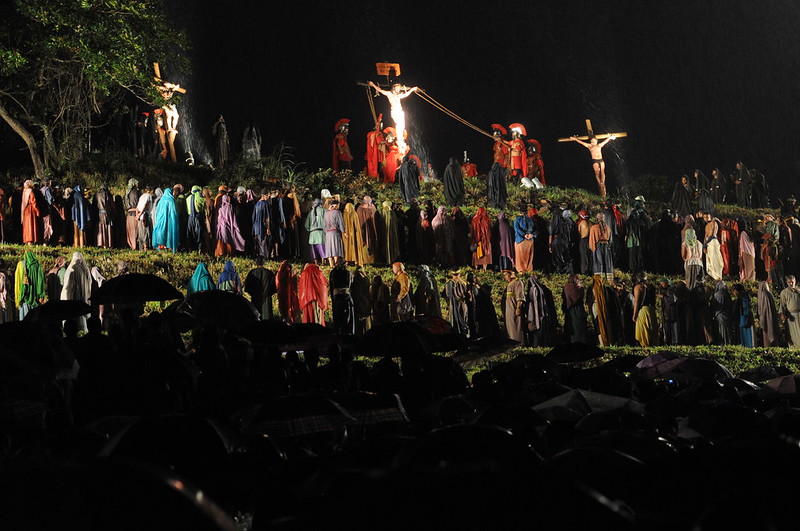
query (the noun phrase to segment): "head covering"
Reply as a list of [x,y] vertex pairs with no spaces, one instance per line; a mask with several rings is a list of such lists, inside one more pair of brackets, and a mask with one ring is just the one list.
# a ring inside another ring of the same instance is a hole
[[204,291],[214,290],[217,288],[207,268],[206,264],[201,262],[197,266],[187,286],[187,294]]
[[31,307],[35,307],[39,305],[39,301],[46,297],[46,288],[44,274],[41,265],[35,255],[30,251],[26,251],[21,262],[18,266],[15,273],[15,294],[18,308],[23,303],[27,304]]
[[245,243],[232,207],[229,196],[223,194],[217,216],[216,238],[220,241],[229,244],[236,250],[241,252],[245,250]]
[[572,274],[569,278],[563,289],[564,291],[564,301],[566,309],[570,309],[579,304],[582,304],[584,296],[584,288],[578,285],[579,278],[577,274]]
[[319,267],[313,263],[307,263],[300,276],[298,286],[298,298],[303,317],[304,322],[315,322],[315,318],[313,304],[316,301],[317,306],[323,310],[328,310],[328,283]]
[[687,246],[692,247],[696,246],[698,243],[698,239],[697,239],[695,230],[692,227],[686,230],[684,237],[684,240]]
[[774,297],[769,288],[769,284],[765,281],[760,281],[759,286],[757,300],[757,307],[760,326],[766,339],[772,344],[777,340],[778,336],[777,310],[775,304]]
[[58,256],[55,261],[54,266],[48,271],[48,275],[53,274],[57,274],[60,270],[66,266],[66,258],[63,256]]
[[223,271],[218,278],[217,285],[218,289],[229,291],[237,293],[241,291],[241,281],[235,266],[232,260],[226,260]]

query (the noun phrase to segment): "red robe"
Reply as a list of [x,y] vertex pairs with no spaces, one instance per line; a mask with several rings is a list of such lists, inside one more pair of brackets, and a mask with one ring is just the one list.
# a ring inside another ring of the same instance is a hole
[[544,170],[543,159],[538,153],[528,158],[527,157],[528,176],[532,178],[538,178],[542,185],[546,185]]
[[399,159],[399,147],[394,143],[390,144],[387,144],[388,150],[383,168],[383,172],[384,182],[389,183],[393,183],[395,182]]
[[333,168],[334,172],[338,172],[341,168],[339,167],[349,167],[348,163],[353,160],[347,140],[346,134],[340,132],[335,135],[333,142]]
[[720,251],[723,259],[723,275],[730,275],[730,257],[729,246],[731,239],[731,232],[729,228],[724,227],[720,229],[719,234]]
[[384,162],[385,155],[381,148],[385,141],[383,134],[379,131],[372,131],[367,134],[367,140],[366,153],[365,157],[367,162],[367,176],[373,178],[379,178],[379,165]]
[[276,276],[276,284],[279,306],[279,310],[284,321],[291,323],[299,322],[300,307],[298,297],[298,286],[297,277],[291,268],[291,264],[285,260],[280,266]]
[[509,163],[509,147],[505,142],[501,141],[496,141],[494,145],[494,156],[493,161],[499,163],[503,168],[507,168]]
[[527,152],[525,144],[519,137],[510,142],[510,151],[511,169],[512,173],[516,171],[522,173],[523,178],[528,176]]
[[302,321],[306,323],[314,322],[325,326],[324,312],[328,307],[328,283],[317,264],[310,263],[305,266],[300,276],[298,287],[298,292],[300,308],[302,312]]
[[474,163],[469,162],[462,165],[462,173],[464,178],[473,177],[477,177],[478,175],[477,169]]
[[34,191],[30,188],[25,188],[22,194],[22,225],[23,243],[37,243],[41,240],[41,235],[38,224],[38,219],[40,215],[40,211],[37,204]]

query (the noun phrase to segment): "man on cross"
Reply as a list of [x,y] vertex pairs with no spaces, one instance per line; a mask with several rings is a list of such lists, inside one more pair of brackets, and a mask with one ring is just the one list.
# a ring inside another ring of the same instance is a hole
[[390,110],[391,116],[395,123],[396,137],[402,155],[406,155],[405,144],[405,117],[401,100],[406,98],[418,90],[418,87],[407,88],[399,84],[393,84],[391,91],[387,91],[381,88],[370,80],[369,85],[374,88],[377,92],[386,96],[390,104]]
[[594,170],[601,197],[606,197],[605,172],[605,163],[602,157],[602,149],[608,142],[617,138],[614,133],[598,144],[596,136],[590,136],[588,143],[581,140],[576,136],[571,136],[570,140],[577,142],[589,150],[592,158],[592,165]]

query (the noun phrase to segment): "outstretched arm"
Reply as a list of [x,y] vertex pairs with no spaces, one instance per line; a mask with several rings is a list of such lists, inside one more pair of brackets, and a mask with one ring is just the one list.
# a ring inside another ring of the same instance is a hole
[[576,142],[587,148],[591,147],[589,146],[591,145],[587,143],[582,141],[575,136],[571,136],[570,138],[571,140]]
[[369,81],[369,85],[375,89],[378,92],[384,95],[388,95],[391,93],[387,91],[383,89],[382,89],[372,81]]
[[418,90],[418,87],[414,87],[410,89],[409,89],[399,96],[402,100]]
[[601,148],[606,145],[609,141],[616,139],[616,135],[612,135],[610,136],[600,143],[598,144]]

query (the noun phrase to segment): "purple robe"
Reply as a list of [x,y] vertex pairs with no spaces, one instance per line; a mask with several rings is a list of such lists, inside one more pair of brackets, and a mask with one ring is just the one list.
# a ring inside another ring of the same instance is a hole
[[231,245],[237,251],[242,252],[245,248],[245,243],[238,225],[229,196],[223,195],[221,199],[221,203],[217,213],[216,224],[216,236],[217,240]]
[[345,231],[345,227],[342,213],[337,209],[325,211],[323,224],[323,228],[325,235],[325,257],[344,257],[344,249],[342,235]]

